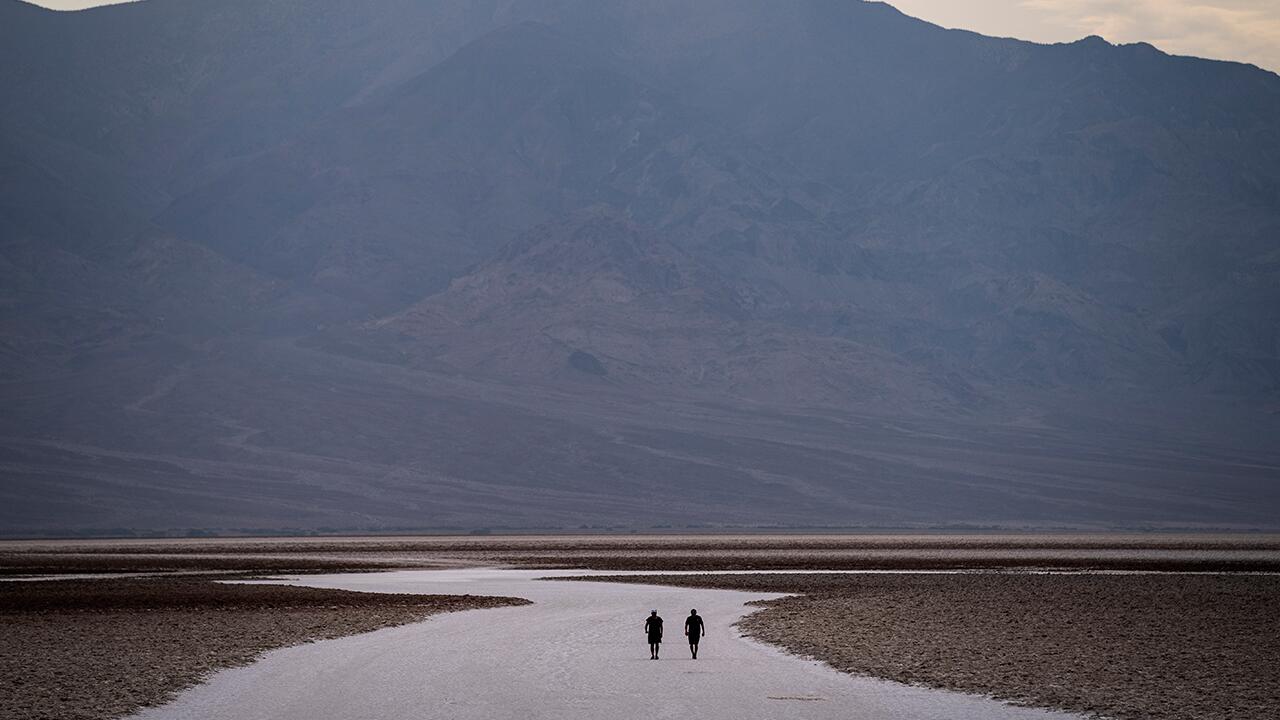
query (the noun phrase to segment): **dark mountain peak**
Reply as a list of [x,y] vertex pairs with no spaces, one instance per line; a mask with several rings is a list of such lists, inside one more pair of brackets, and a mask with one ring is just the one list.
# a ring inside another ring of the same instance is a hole
[[1122,44],[1122,47],[1130,48],[1136,51],[1156,55],[1168,55],[1155,46],[1147,42],[1140,41],[1138,42]]

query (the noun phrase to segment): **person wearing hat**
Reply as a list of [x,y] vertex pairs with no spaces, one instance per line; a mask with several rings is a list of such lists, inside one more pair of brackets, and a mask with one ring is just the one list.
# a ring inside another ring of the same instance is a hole
[[645,625],[645,630],[651,650],[651,659],[659,659],[659,649],[663,632],[663,619],[658,615],[658,611],[654,609],[646,620]]

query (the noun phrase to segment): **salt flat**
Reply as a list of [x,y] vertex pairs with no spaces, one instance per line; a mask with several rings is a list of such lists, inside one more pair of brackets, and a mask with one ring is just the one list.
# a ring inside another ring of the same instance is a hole
[[[538,577],[590,574],[584,571],[469,569],[291,577],[290,584],[361,591],[519,596],[535,601],[529,606],[463,612],[434,617],[421,623],[274,651],[250,666],[223,671],[170,703],[135,715],[140,720],[368,719],[397,718],[556,718],[686,718],[738,720],[783,718],[907,720],[1043,720],[1076,716],[1002,704],[991,699],[850,676],[741,637],[731,625],[751,609],[743,603],[768,596],[757,593],[620,584],[541,581]],[[668,626],[662,661],[650,661],[643,631],[644,618],[656,607]],[[697,608],[708,625],[698,661],[691,660],[680,629],[690,608]]]

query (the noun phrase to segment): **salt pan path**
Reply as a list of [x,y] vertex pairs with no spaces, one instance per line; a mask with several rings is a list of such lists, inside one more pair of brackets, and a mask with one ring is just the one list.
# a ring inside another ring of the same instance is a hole
[[[1012,707],[987,698],[851,676],[740,636],[731,625],[749,611],[746,601],[778,596],[759,593],[622,584],[538,580],[547,576],[591,573],[482,569],[307,576],[287,580],[291,584],[372,592],[497,595],[528,598],[534,605],[444,614],[416,624],[273,651],[251,666],[221,671],[168,704],[135,715],[140,720],[447,720],[575,720],[774,720],[787,718],[861,720],[1047,720],[1079,717],[1031,708]],[[682,633],[683,621],[692,607],[705,617],[708,629],[697,661],[691,660]],[[668,628],[660,661],[651,661],[643,632],[643,620],[656,607]]]

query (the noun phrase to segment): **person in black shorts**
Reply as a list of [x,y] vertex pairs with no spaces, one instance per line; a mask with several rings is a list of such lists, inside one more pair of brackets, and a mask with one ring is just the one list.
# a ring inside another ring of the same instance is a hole
[[698,651],[698,645],[701,637],[704,633],[704,628],[703,619],[697,613],[695,608],[686,620],[685,625],[685,632],[689,641],[692,659],[697,659]]
[[651,659],[659,659],[659,649],[663,632],[663,620],[654,609],[646,620],[645,625],[645,630],[651,650]]

